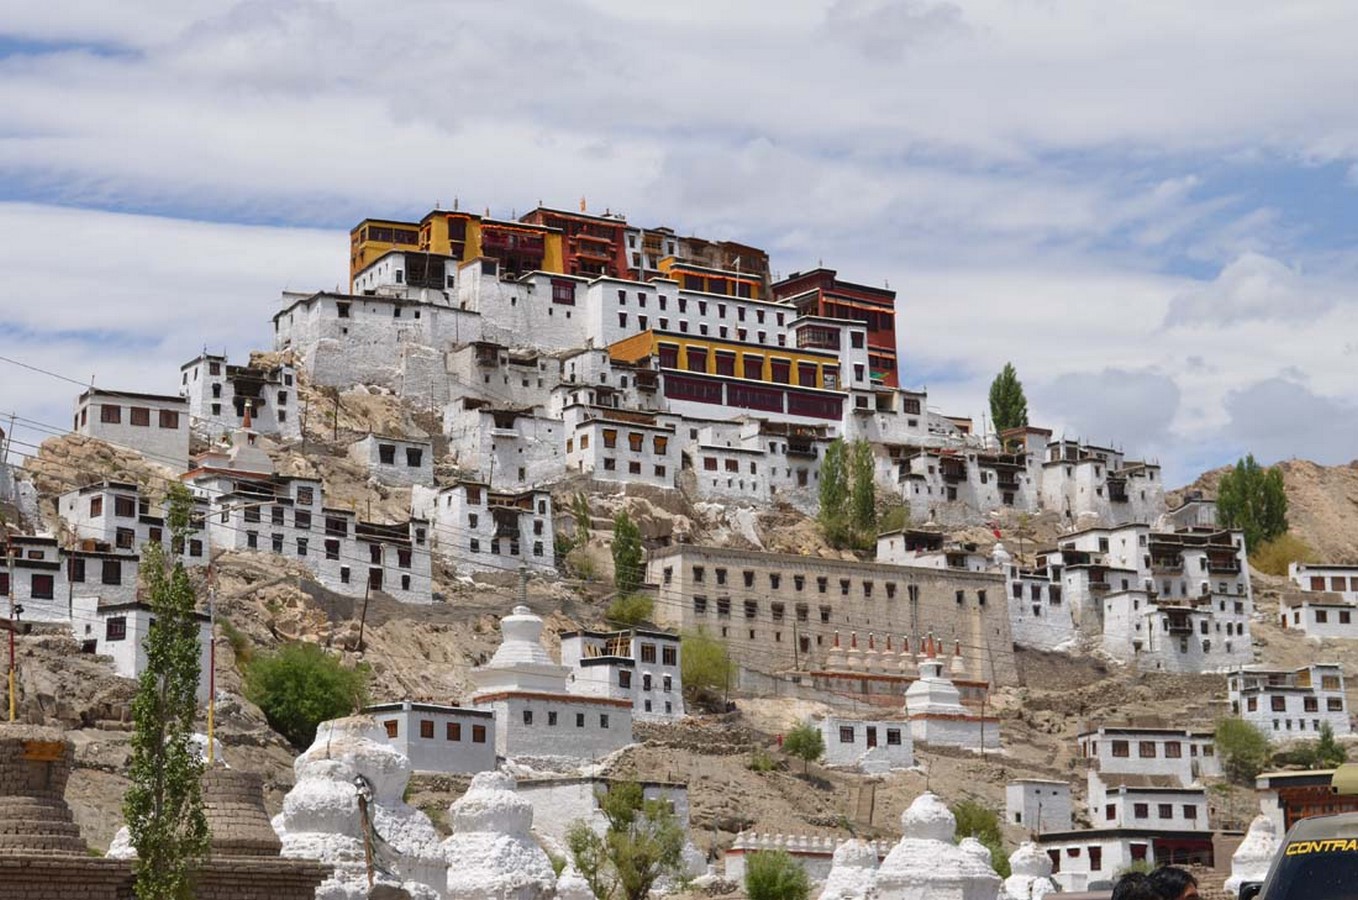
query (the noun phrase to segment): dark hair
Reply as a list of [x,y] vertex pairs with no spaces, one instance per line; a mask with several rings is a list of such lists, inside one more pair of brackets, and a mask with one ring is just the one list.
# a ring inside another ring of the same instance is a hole
[[1112,900],[1158,900],[1159,894],[1152,889],[1145,874],[1138,872],[1128,872],[1121,876],[1114,887],[1112,894]]
[[1189,886],[1198,886],[1196,878],[1190,873],[1184,869],[1172,866],[1163,866],[1150,874],[1147,882],[1163,900],[1177,900]]

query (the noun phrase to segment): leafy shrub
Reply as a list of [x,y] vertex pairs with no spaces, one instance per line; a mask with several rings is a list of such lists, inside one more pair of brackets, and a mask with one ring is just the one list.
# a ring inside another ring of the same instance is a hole
[[1300,538],[1289,531],[1260,545],[1250,556],[1250,563],[1255,569],[1266,574],[1278,576],[1287,576],[1290,563],[1313,563],[1317,561],[1316,553]]
[[1000,827],[998,813],[989,807],[972,800],[962,800],[950,807],[957,821],[956,835],[959,840],[965,837],[975,837],[990,851],[992,868],[1003,878],[1007,878],[1011,873]]
[[681,643],[681,675],[686,701],[699,705],[712,706],[721,697],[734,673],[734,666],[724,645],[703,630],[699,630],[682,634]]
[[1252,787],[1258,774],[1268,763],[1271,757],[1271,748],[1268,738],[1256,727],[1240,718],[1223,718],[1217,722],[1214,734],[1214,742],[1222,762],[1223,771],[1229,781],[1243,786]]
[[820,731],[809,723],[803,722],[789,731],[785,737],[783,747],[785,753],[803,760],[803,774],[806,774],[808,762],[819,760],[825,751],[824,738]]
[[810,884],[806,871],[785,850],[755,852],[749,856],[746,864],[745,887],[749,900],[807,900],[810,893]]
[[367,702],[368,668],[364,665],[351,669],[344,667],[338,658],[330,655],[317,645],[299,642],[285,645],[276,652],[255,657],[245,671],[245,696],[263,711],[270,726],[298,749],[306,749],[314,740],[317,727],[321,722],[353,714]]
[[758,748],[751,755],[750,761],[747,764],[747,768],[752,771],[760,773],[764,773],[774,771],[778,768],[778,763],[768,751],[762,748]]
[[236,662],[237,668],[241,669],[249,664],[253,656],[253,649],[248,637],[242,632],[228,619],[224,617],[218,617],[217,622],[221,629],[223,635],[232,649]]
[[654,599],[646,594],[631,594],[616,597],[609,606],[605,615],[609,621],[626,626],[634,626],[650,622],[654,609]]

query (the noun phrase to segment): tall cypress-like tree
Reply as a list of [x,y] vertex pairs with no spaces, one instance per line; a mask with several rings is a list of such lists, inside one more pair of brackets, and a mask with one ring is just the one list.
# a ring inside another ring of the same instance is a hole
[[615,586],[620,595],[632,594],[640,586],[642,579],[643,548],[640,529],[625,511],[621,511],[615,516],[612,549]]
[[989,402],[992,421],[996,431],[1001,432],[1015,427],[1026,426],[1028,422],[1027,404],[1022,384],[1012,363],[1008,361],[989,387]]
[[[135,867],[137,900],[185,900],[192,895],[192,869],[208,853],[209,833],[201,796],[202,759],[192,739],[197,708],[197,691],[201,674],[199,630],[195,593],[181,560],[170,564],[158,542],[143,546],[141,566],[155,618],[144,645],[147,660],[132,707],[133,721],[132,750],[128,771],[131,784],[124,798],[123,811],[137,856]],[[167,520],[174,547],[181,548],[188,533],[192,502],[187,490],[177,485],[171,488]]]
[[1264,470],[1250,453],[1222,476],[1218,487],[1217,508],[1219,521],[1222,526],[1244,531],[1247,549],[1252,551],[1287,531],[1287,500],[1281,470],[1275,466]]
[[848,498],[849,464],[847,449],[843,439],[836,439],[827,446],[820,468],[819,495],[819,520],[828,541],[837,546],[843,543],[847,530],[846,525],[847,517],[846,502]]
[[850,499],[851,518],[855,544],[862,550],[874,546],[877,530],[876,502],[873,453],[870,443],[861,439],[853,442],[851,452],[852,488]]

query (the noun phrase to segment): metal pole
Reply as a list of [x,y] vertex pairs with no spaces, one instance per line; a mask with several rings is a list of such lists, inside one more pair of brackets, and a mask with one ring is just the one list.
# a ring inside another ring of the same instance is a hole
[[360,630],[358,644],[356,651],[362,655],[364,646],[364,634],[366,618],[366,614],[368,607],[372,582],[371,570],[366,573],[365,594],[360,619]]
[[207,766],[212,767],[215,757],[215,663],[216,656],[215,645],[215,585],[211,566],[209,566],[208,573],[209,588],[208,592],[209,634],[209,667],[208,680],[209,692],[207,714]]
[[8,679],[8,719],[12,724],[16,719],[16,654],[15,641],[16,623],[14,591],[13,552],[12,541],[7,530],[6,535],[6,566],[7,578],[6,585],[9,602],[9,629],[8,644],[9,656]]

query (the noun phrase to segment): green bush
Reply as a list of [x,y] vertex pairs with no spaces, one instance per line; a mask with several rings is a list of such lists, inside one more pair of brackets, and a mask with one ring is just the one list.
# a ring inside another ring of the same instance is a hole
[[956,838],[975,837],[990,851],[992,868],[1003,878],[1007,878],[1011,873],[1003,842],[998,813],[989,807],[972,800],[962,800],[950,807],[957,821]]
[[724,644],[703,630],[699,630],[682,634],[681,643],[681,676],[686,701],[696,705],[712,706],[725,692],[734,673],[734,667]]
[[228,619],[220,616],[217,621],[225,638],[233,651],[238,669],[243,669],[251,660],[253,656],[253,649],[248,637],[242,632]]
[[1264,574],[1286,577],[1290,563],[1313,563],[1318,561],[1316,554],[1303,540],[1289,531],[1260,545],[1249,557],[1251,566]]
[[646,594],[631,594],[616,597],[609,606],[605,615],[606,619],[614,623],[625,626],[636,626],[650,622],[654,611],[654,599]]
[[810,894],[810,883],[805,870],[785,850],[755,852],[749,856],[746,864],[745,887],[749,900],[807,900]]
[[317,727],[321,722],[353,714],[366,704],[369,670],[364,664],[354,669],[345,668],[337,657],[329,655],[319,646],[307,643],[290,643],[273,653],[255,657],[245,671],[245,696],[262,710],[271,727],[298,749],[306,749],[314,740]]
[[1248,787],[1253,787],[1257,775],[1271,760],[1271,748],[1268,738],[1256,727],[1240,718],[1223,718],[1217,722],[1214,734],[1214,743],[1222,762],[1223,772],[1231,782]]
[[785,737],[783,747],[785,753],[803,760],[803,774],[806,774],[808,762],[819,760],[825,751],[824,738],[820,731],[809,723],[803,722],[789,731]]
[[778,768],[778,763],[768,751],[762,748],[757,748],[751,755],[750,761],[747,764],[747,768],[752,771],[760,773],[764,773],[774,771]]

